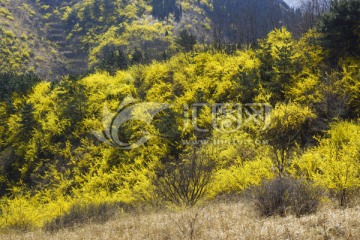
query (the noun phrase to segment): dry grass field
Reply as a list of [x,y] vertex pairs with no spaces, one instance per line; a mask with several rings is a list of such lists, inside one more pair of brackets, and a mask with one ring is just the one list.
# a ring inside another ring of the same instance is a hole
[[46,232],[42,230],[27,233],[9,232],[0,234],[0,239],[32,239],[36,240],[41,239],[82,239],[86,240],[95,239],[155,239],[153,240],[163,239],[257,239],[360,239],[360,207],[355,207],[344,209],[327,204],[323,206],[316,214],[297,218],[293,216],[264,218],[254,211],[250,203],[243,201],[239,202],[224,202],[212,203],[205,206],[174,212],[143,213],[121,214],[104,224],[89,224],[72,229],[66,229],[53,233]]

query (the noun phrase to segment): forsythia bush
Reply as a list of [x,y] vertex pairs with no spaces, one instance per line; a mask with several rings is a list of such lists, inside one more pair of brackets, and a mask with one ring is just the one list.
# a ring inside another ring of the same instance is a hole
[[308,150],[301,156],[293,162],[293,170],[296,175],[301,175],[324,187],[332,190],[339,195],[340,204],[345,205],[349,192],[360,187],[360,154],[360,125],[349,122],[340,122],[332,125],[328,133],[328,137],[320,140],[319,146]]
[[240,192],[252,186],[258,185],[264,180],[273,178],[275,174],[272,169],[272,163],[270,159],[259,159],[252,161],[246,162],[242,164],[236,164],[226,169],[221,169],[216,172],[214,178],[210,191],[210,196],[214,197],[220,194]]

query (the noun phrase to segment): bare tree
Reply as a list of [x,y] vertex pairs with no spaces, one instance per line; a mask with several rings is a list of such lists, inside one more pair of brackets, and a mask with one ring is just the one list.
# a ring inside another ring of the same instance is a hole
[[302,0],[300,7],[301,17],[301,23],[300,21],[301,30],[304,32],[314,27],[317,21],[319,16],[320,16],[324,13],[329,11],[330,9],[331,0]]
[[212,40],[215,48],[223,50],[230,46],[231,50],[247,44],[256,44],[258,39],[262,38],[272,30],[284,25],[289,17],[293,15],[292,11],[284,10],[286,6],[282,6],[280,2],[268,0],[211,0],[212,8],[208,10],[208,13],[212,22]]
[[166,202],[168,202],[180,206],[193,206],[205,195],[209,184],[212,178],[215,164],[211,159],[210,155],[194,148],[191,152],[180,157],[180,161],[164,164],[157,169],[157,177],[152,181],[156,189],[155,191],[158,197]]

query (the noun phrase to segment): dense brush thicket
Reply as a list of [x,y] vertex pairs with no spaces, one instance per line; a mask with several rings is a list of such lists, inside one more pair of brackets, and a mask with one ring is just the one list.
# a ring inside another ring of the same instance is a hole
[[[230,37],[229,33],[246,37],[245,42],[254,41],[260,36],[255,33],[245,35],[230,21],[223,24],[235,29],[225,29],[220,26],[209,27],[214,31],[218,28],[224,31],[219,45],[200,41],[198,33],[185,30],[175,38],[169,25],[172,15],[181,10],[185,19],[184,11],[190,11],[190,1],[157,9],[149,7],[142,1],[134,1],[125,6],[122,1],[76,1],[73,8],[59,3],[63,12],[59,11],[62,20],[69,25],[67,39],[75,37],[77,32],[96,40],[93,45],[82,39],[84,46],[89,43],[90,63],[94,68],[92,73],[85,76],[68,76],[57,82],[41,81],[31,72],[23,74],[13,71],[0,74],[0,226],[24,229],[61,224],[73,218],[83,220],[79,214],[93,215],[110,206],[150,205],[157,206],[164,204],[186,206],[224,194],[238,193],[276,177],[280,179],[273,187],[277,188],[283,179],[290,177],[297,180],[289,188],[296,187],[295,201],[304,201],[296,198],[312,188],[307,182],[325,189],[337,196],[341,205],[347,205],[352,192],[360,188],[360,61],[357,45],[347,45],[337,51],[334,36],[350,36],[349,41],[360,37],[357,9],[358,0],[353,0],[331,5],[330,11],[322,16],[318,26],[309,30],[298,39],[285,27],[275,28],[252,47],[232,47],[226,42]],[[139,103],[167,104],[147,125],[150,112],[134,108],[138,118],[124,123],[116,130],[116,113]],[[136,148],[124,150],[100,141],[95,135],[106,135],[108,142],[136,144],[145,137],[145,141]],[[0,30],[6,35],[5,41],[13,41],[14,54],[21,58],[28,58],[23,46],[4,30]],[[234,107],[238,103],[243,104],[241,126],[234,126]],[[85,27],[91,14],[98,14],[99,28],[95,29]],[[6,49],[0,49],[1,57],[16,70],[21,68],[18,61],[8,61]],[[223,8],[218,1],[197,1],[215,11]],[[316,209],[318,198],[310,196],[309,212]],[[158,10],[159,21],[144,15]],[[118,22],[119,18],[132,19],[114,27],[112,22]],[[302,215],[304,211],[291,205],[295,214]],[[272,107],[271,112],[262,111],[265,104]],[[347,21],[346,29],[336,25]],[[199,103],[206,103],[196,108],[197,112],[192,108]],[[223,1],[230,6],[235,1]],[[168,47],[174,50],[169,56]],[[51,10],[43,6],[43,12]],[[261,105],[245,105],[257,102]]]

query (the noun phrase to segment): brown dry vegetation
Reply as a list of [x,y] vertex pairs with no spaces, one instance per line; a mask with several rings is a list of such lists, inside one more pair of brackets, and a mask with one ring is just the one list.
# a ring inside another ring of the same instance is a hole
[[142,213],[120,214],[108,222],[103,224],[88,224],[84,226],[73,229],[65,229],[55,233],[51,233],[40,230],[28,233],[10,232],[0,234],[0,239],[182,239],[295,239],[360,239],[360,206],[344,209],[339,208],[329,204],[326,204],[315,214],[298,218],[294,216],[265,218],[261,217],[253,210],[253,206],[245,201],[239,202],[221,202],[209,204],[205,206],[174,212],[169,211],[154,213]]

